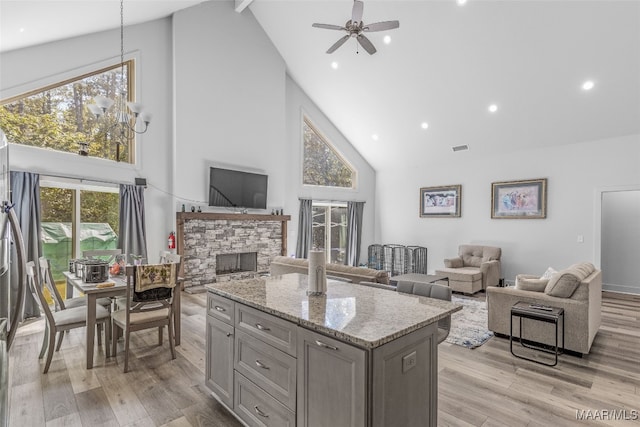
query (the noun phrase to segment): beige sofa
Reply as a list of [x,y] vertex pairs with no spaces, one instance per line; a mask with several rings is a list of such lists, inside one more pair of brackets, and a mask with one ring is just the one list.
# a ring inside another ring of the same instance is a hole
[[[565,324],[565,350],[585,354],[589,353],[592,343],[601,323],[602,273],[589,263],[579,263],[559,272],[554,273],[549,279],[542,279],[538,276],[517,275],[515,287],[493,287],[487,289],[488,327],[494,333],[510,336],[510,310],[513,305],[521,301],[563,308]],[[523,319],[523,339],[552,346],[555,342],[555,330],[552,324]],[[520,336],[518,319],[514,318],[514,336]],[[559,336],[559,343],[563,342]]]
[[[354,283],[367,282],[372,282],[385,284],[389,284],[389,277],[386,271],[375,270],[364,267],[357,267],[347,266],[340,264],[326,264],[326,275],[347,279]],[[308,259],[299,259],[282,256],[277,256],[272,259],[270,265],[270,271],[271,275],[279,275],[291,273],[297,273],[308,274]]]
[[481,290],[485,290],[490,286],[497,286],[499,282],[501,273],[501,248],[488,246],[474,245],[459,245],[458,257],[443,260],[446,267],[436,270],[436,274],[443,275],[448,277],[450,286],[453,291],[462,292],[468,294],[472,294]]

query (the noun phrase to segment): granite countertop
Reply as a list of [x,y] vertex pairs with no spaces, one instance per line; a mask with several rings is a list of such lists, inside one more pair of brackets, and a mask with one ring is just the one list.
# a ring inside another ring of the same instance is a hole
[[462,309],[462,306],[445,301],[332,280],[328,280],[326,296],[308,296],[306,292],[308,288],[306,275],[294,273],[270,277],[210,284],[205,286],[208,291],[330,336],[366,348],[375,348],[434,322]]

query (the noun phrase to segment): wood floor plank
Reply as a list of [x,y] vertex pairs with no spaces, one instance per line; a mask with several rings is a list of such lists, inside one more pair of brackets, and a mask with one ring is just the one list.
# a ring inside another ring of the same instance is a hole
[[[95,349],[95,369],[88,371],[75,361],[84,358],[85,330],[73,330],[65,339],[61,351],[56,353],[49,374],[42,374],[43,363],[37,359],[44,328],[42,319],[29,322],[19,329],[11,356],[12,381],[11,426],[111,425],[123,427],[192,426],[239,427],[240,423],[212,397],[204,382],[206,295],[182,293],[182,343],[176,350],[176,360],[171,360],[166,333],[163,346],[157,346],[157,329],[132,334],[129,374],[122,373],[124,359],[123,344],[119,343],[117,358],[104,358],[104,345]],[[438,426],[485,427],[525,426],[529,427],[618,426],[628,427],[640,424],[640,420],[617,421],[612,419],[576,420],[576,411],[589,409],[595,411],[619,408],[640,411],[640,298],[625,299],[604,295],[602,309],[602,325],[589,355],[582,358],[562,354],[557,367],[547,367],[515,358],[510,354],[508,339],[494,337],[482,346],[473,350],[447,343],[438,346],[439,371]],[[485,295],[481,293],[476,298],[483,300]]]
[[102,388],[94,388],[76,395],[79,411],[83,426],[119,427],[119,424],[111,407],[107,396]]

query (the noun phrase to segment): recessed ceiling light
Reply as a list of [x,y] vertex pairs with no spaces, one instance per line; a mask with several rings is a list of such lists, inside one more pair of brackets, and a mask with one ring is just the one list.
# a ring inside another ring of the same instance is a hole
[[498,110],[498,106],[495,104],[491,104],[488,108],[489,112],[494,113]]
[[334,62],[331,63],[331,66],[334,70],[338,69],[339,64],[338,63],[334,61]]
[[461,6],[465,5],[467,1],[468,0],[457,0],[457,4]]
[[391,37],[389,35],[385,35],[383,39],[384,43],[386,44],[390,44],[391,40]]
[[429,125],[427,122],[422,122],[421,126],[423,130],[424,129],[428,129]]
[[372,134],[372,138],[375,142],[376,141],[379,139],[379,136],[376,134]]
[[594,88],[595,84],[594,81],[590,80],[586,80],[582,85],[582,89],[585,91],[588,91]]
[[19,31],[21,33],[25,32],[25,28],[20,28]]

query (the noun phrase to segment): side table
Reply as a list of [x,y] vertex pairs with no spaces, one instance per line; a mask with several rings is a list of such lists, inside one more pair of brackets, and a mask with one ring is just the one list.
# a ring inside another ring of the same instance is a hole
[[[564,308],[546,306],[528,302],[519,301],[511,307],[510,320],[510,352],[516,357],[548,366],[556,366],[558,361],[558,355],[564,351],[565,337]],[[549,323],[555,324],[555,346],[553,351],[540,346],[525,344],[522,335],[522,318]],[[519,355],[513,352],[513,317],[519,317],[519,340],[521,345],[526,348],[537,350],[555,355],[555,361],[551,364]],[[560,320],[562,323],[562,350],[559,350],[558,341],[558,332]]]

